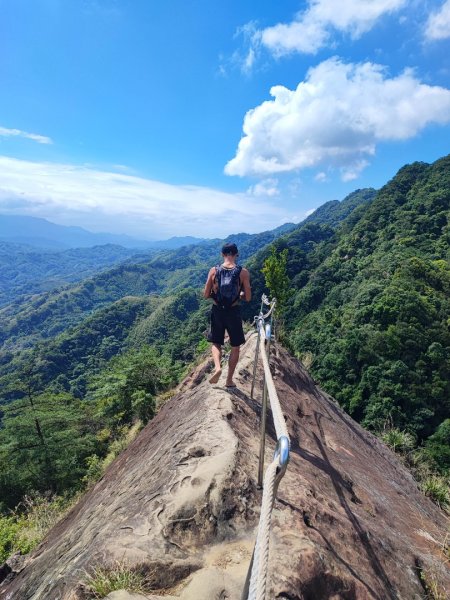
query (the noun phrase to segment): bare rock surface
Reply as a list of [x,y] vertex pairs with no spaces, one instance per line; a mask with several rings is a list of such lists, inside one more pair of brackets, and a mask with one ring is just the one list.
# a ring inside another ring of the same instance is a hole
[[[236,379],[238,387],[231,391],[224,388],[225,374],[215,387],[208,383],[204,364],[193,374],[132,443],[110,466],[102,478],[52,531],[27,560],[23,569],[11,580],[0,586],[0,598],[7,600],[70,600],[87,597],[82,583],[95,566],[109,566],[121,561],[145,574],[153,590],[143,595],[123,591],[110,594],[108,600],[195,600],[239,600],[250,560],[259,516],[261,493],[256,487],[262,373],[259,368],[254,401],[250,397],[252,366],[257,336],[251,335],[243,349]],[[427,578],[438,578],[444,588],[450,589],[450,573],[441,550],[448,526],[446,516],[419,491],[416,482],[391,451],[344,413],[331,398],[317,388],[301,364],[276,344],[271,359],[273,376],[291,437],[291,460],[280,486],[273,511],[267,598],[290,600],[418,600],[424,597]],[[265,464],[270,461],[276,443],[273,427],[269,425]]]

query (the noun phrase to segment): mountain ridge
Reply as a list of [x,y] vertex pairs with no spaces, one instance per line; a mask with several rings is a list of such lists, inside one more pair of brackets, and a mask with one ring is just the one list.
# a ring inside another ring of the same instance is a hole
[[[444,507],[450,505],[446,476],[450,463],[450,419],[445,394],[449,344],[444,319],[449,317],[450,279],[447,279],[450,238],[447,223],[450,204],[450,156],[431,164],[408,164],[381,191],[359,190],[340,203],[331,202],[316,217],[286,230],[234,236],[251,271],[255,300],[244,312],[251,319],[258,311],[260,294],[266,289],[260,269],[267,255],[286,251],[286,268],[292,291],[285,313],[284,341],[293,354],[306,360],[316,381],[325,386],[351,414],[402,453],[415,478],[372,435],[355,426],[327,395],[310,386],[297,363],[280,346],[273,357],[276,387],[289,397],[292,390],[301,394],[303,384],[310,392],[306,404],[297,399],[287,413],[294,454],[313,467],[307,487],[311,491],[300,497],[283,497],[280,499],[302,510],[303,522],[313,536],[319,529],[310,514],[328,529],[319,531],[352,569],[340,572],[328,543],[318,553],[326,556],[333,578],[311,554],[305,553],[310,569],[294,584],[298,591],[283,586],[280,597],[329,597],[341,592],[342,598],[420,598],[420,587],[403,596],[397,591],[408,583],[421,586],[427,594],[439,564],[429,562],[444,547],[441,517],[431,510],[431,523],[420,530],[416,518],[408,519],[411,508],[404,504],[402,489],[423,516],[430,505],[419,488]],[[13,508],[30,488],[44,492],[51,486],[60,493],[77,489],[100,472],[110,448],[116,448],[124,431],[153,417],[156,406],[188,365],[209,345],[203,337],[207,328],[208,303],[199,296],[207,268],[219,256],[222,239],[134,258],[74,286],[34,297],[30,304],[11,304],[1,310],[4,351],[0,355],[3,427],[0,429],[0,452],[8,459],[0,462],[0,481],[5,481],[8,491],[1,509]],[[233,400],[236,417],[224,415],[231,423],[247,422],[239,447],[246,448],[256,429],[258,405],[248,401],[248,356],[244,349],[238,387],[244,394]],[[210,366],[200,366],[183,388],[196,396],[188,415],[196,415],[196,399],[201,403],[200,388],[206,392],[206,403],[214,394],[203,379]],[[38,443],[34,423],[36,405],[46,433],[46,453]],[[402,575],[393,573],[391,553],[405,556]],[[387,514],[383,504],[371,498],[373,490],[379,499],[388,495],[393,503]],[[324,514],[324,499],[337,498],[332,511]],[[201,557],[191,563],[192,569],[205,573]],[[346,539],[339,528],[348,521],[353,528]],[[422,555],[423,537],[430,535],[434,541]],[[359,567],[361,554],[369,567],[362,576]],[[191,511],[174,517],[190,524]],[[399,547],[398,522],[407,545]],[[227,593],[225,574],[215,570]],[[62,452],[61,442],[71,437],[71,444]],[[49,479],[48,462],[54,462],[55,471]],[[195,529],[202,532],[201,522],[194,518]],[[342,462],[364,458],[360,465]],[[179,407],[168,403],[175,418]],[[367,482],[367,464],[380,472],[371,471]],[[26,452],[16,448],[19,437]],[[304,469],[295,474],[300,482]],[[175,421],[177,433],[184,429]]]
[[[223,240],[215,239],[175,249],[164,249],[149,257],[145,254],[136,255],[99,274],[93,273],[88,280],[77,282],[72,286],[65,285],[61,290],[50,291],[34,297],[29,301],[25,298],[0,308],[0,315],[4,321],[9,320],[10,324],[0,328],[0,340],[7,348],[6,341],[11,334],[18,338],[24,333],[23,340],[29,335],[32,342],[40,339],[33,333],[40,328],[46,338],[44,321],[50,319],[52,310],[56,310],[61,325],[51,329],[53,334],[63,331],[64,327],[74,325],[81,315],[120,299],[123,295],[152,294],[165,293],[169,290],[176,292],[185,287],[200,287],[204,284],[205,274],[211,263],[220,261],[220,250],[223,243],[232,241],[238,244],[241,262],[245,262],[259,250],[271,243],[276,238],[301,229],[314,221],[314,215],[310,215],[306,220],[297,225],[287,223],[272,230],[254,234],[240,233],[229,236]],[[67,304],[67,295],[73,298],[75,307],[64,316],[65,312],[57,307]],[[348,214],[345,198],[342,202],[343,214]],[[338,222],[343,218],[338,209],[334,213]]]
[[[255,537],[261,496],[256,487],[262,369],[258,366],[256,400],[249,397],[257,337],[251,334],[243,350],[237,376],[238,389],[230,393],[220,383],[212,388],[205,378],[210,362],[200,365],[127,449],[111,465],[101,479],[48,535],[22,566],[0,588],[2,600],[55,600],[63,594],[81,600],[87,593],[85,576],[96,567],[112,565],[119,559],[131,569],[148,575],[148,593],[150,599],[215,600],[226,597],[236,600],[240,599]],[[356,424],[329,397],[316,387],[303,366],[276,343],[272,348],[272,370],[291,438],[291,460],[279,489],[273,517],[268,582],[269,598],[376,600],[422,599],[426,583],[433,576],[444,589],[450,585],[450,573],[445,570],[439,542],[447,519],[417,488],[413,478],[395,456],[376,438]],[[273,427],[269,423],[266,453],[267,464],[275,445]]]
[[26,244],[37,247],[51,249],[62,249],[97,246],[108,244],[114,244],[133,249],[168,248],[174,248],[193,243],[200,243],[205,238],[197,238],[192,236],[172,237],[167,240],[142,240],[125,234],[95,233],[78,226],[71,226],[59,225],[43,218],[20,215],[10,215],[0,214],[0,241],[8,241],[20,244]]

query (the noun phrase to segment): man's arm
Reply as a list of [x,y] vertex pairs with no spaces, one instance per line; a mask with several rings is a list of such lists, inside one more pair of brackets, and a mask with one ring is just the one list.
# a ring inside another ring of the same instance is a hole
[[241,275],[240,276],[243,290],[244,294],[243,295],[243,299],[248,302],[251,300],[251,295],[250,276],[249,272],[247,269],[243,268],[241,271]]
[[211,293],[213,289],[214,285],[215,271],[215,267],[212,267],[209,272],[208,275],[203,294],[205,298],[209,299],[211,297]]

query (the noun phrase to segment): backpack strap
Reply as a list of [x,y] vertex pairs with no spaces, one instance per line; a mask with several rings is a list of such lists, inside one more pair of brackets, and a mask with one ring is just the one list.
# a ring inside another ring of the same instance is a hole
[[[214,266],[215,272],[215,274],[213,278],[213,282],[217,283],[219,282],[218,275],[219,277],[220,265],[216,265]],[[211,296],[217,303],[218,299],[218,294],[212,290],[211,291]]]
[[237,275],[238,281],[238,295],[236,299],[234,301],[233,299],[233,304],[240,299],[240,293],[242,288],[242,284],[240,280],[241,270],[242,272],[242,267],[241,265],[237,265],[237,269],[238,271]]

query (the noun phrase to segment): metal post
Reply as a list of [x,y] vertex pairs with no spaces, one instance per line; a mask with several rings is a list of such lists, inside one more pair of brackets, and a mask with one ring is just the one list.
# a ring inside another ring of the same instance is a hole
[[272,319],[271,317],[269,324],[268,322],[265,326],[265,331],[267,343],[266,348],[267,346],[267,353],[268,361],[270,358],[271,341],[272,337]]
[[253,399],[256,374],[257,364],[259,354],[260,342],[261,337],[259,329],[258,330],[258,336],[256,348],[255,355],[253,370],[253,376],[251,390],[251,398]]
[[257,332],[258,330],[258,336],[253,369],[253,374],[251,390],[251,399],[255,398],[254,397],[254,390],[256,374],[257,365],[258,357],[259,357],[260,339],[261,337],[259,327],[259,319],[262,319],[264,302],[262,298],[259,316],[255,317]]
[[248,600],[248,599],[251,577],[253,566],[255,550],[255,547],[252,554],[252,555],[245,582],[241,598],[241,600]]
[[264,378],[263,398],[262,401],[262,407],[260,427],[260,446],[259,459],[258,476],[258,480],[257,485],[258,489],[262,489],[263,485],[263,476],[264,462],[266,429],[267,411],[267,401],[268,395],[266,383]]

